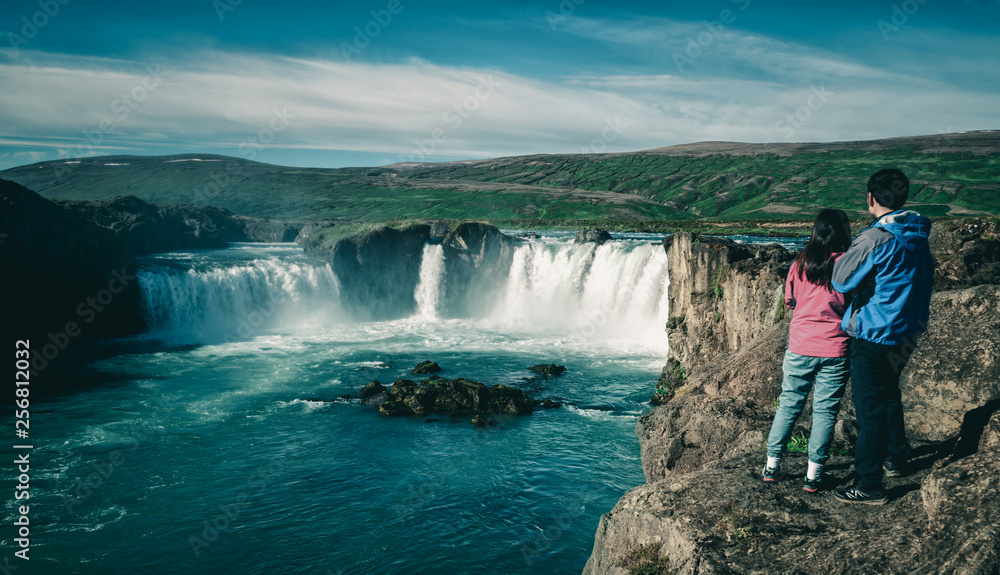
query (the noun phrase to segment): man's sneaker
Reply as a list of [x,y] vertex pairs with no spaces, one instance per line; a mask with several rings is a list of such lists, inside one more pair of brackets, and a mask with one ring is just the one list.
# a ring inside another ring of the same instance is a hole
[[762,478],[764,482],[769,483],[773,483],[777,482],[778,478],[778,474],[779,470],[776,468],[771,468],[765,466],[762,473]]
[[905,456],[887,456],[883,464],[883,469],[885,477],[900,477],[905,475]]
[[846,488],[838,488],[834,490],[834,496],[840,501],[846,503],[857,503],[873,505],[884,505],[888,500],[885,491],[881,489],[868,493],[861,490],[856,484],[855,486]]
[[814,479],[809,479],[807,476],[804,481],[803,490],[808,493],[816,493],[820,490],[823,479],[822,473],[818,478]]

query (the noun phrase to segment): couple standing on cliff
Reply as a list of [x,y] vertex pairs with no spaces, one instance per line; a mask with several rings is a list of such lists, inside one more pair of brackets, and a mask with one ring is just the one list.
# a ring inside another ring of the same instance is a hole
[[809,393],[813,388],[813,415],[808,447],[809,465],[803,489],[812,494],[820,489],[839,405],[850,375],[859,433],[855,447],[856,485],[834,489],[834,496],[842,502],[881,505],[887,502],[882,476],[902,476],[909,446],[905,435],[899,377],[913,349],[913,340],[927,328],[934,264],[928,243],[931,221],[915,212],[901,209],[908,197],[909,181],[900,169],[885,169],[874,174],[867,182],[867,207],[875,221],[851,242],[850,224],[844,211],[825,209],[819,212],[808,244],[792,264],[785,285],[785,304],[794,310],[783,366],[782,392],[768,440],[767,459],[763,472],[764,482],[777,482],[780,462]]

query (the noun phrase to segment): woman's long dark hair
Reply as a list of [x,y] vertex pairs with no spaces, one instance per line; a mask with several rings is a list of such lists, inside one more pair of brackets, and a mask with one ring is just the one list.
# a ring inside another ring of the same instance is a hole
[[795,260],[798,265],[800,276],[804,275],[805,279],[811,283],[819,285],[829,285],[833,272],[834,262],[833,253],[846,251],[851,242],[848,216],[842,210],[824,209],[819,212],[816,218],[809,242]]

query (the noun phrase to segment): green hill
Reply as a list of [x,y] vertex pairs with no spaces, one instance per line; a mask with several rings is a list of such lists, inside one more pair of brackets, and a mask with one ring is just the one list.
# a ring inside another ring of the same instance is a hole
[[872,172],[887,166],[902,168],[911,179],[911,204],[929,216],[1000,213],[1000,131],[976,132],[870,141],[811,144],[749,144],[709,142],[621,154],[538,155],[463,162],[399,164],[374,168],[317,169],[274,166],[231,157],[193,154],[160,157],[110,156],[46,162],[0,171],[0,178],[12,180],[53,199],[102,200],[129,193],[150,202],[210,204],[249,216],[310,219],[381,220],[395,218],[478,219],[502,222],[585,220],[771,220],[811,218],[819,207],[835,207],[861,214],[864,182]]

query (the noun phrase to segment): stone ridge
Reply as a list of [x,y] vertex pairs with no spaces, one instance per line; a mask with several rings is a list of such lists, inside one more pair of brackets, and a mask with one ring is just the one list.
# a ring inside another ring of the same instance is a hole
[[[636,426],[647,484],[628,492],[601,520],[584,574],[624,574],[617,562],[639,546],[655,545],[677,574],[742,573],[848,574],[885,573],[997,573],[1000,569],[1000,423],[1000,286],[990,282],[998,264],[992,257],[996,235],[991,220],[946,222],[932,239],[934,253],[959,255],[948,269],[950,284],[964,287],[933,293],[929,331],[920,338],[901,379],[908,437],[915,447],[906,476],[886,479],[890,502],[883,507],[845,505],[834,500],[830,489],[853,482],[852,457],[838,454],[826,466],[830,476],[817,496],[800,490],[808,459],[804,453],[787,453],[782,469],[787,475],[776,485],[764,485],[759,476],[764,456],[763,446],[781,384],[781,358],[787,342],[788,319],[769,306],[779,300],[791,254],[682,234],[664,242],[671,268],[670,310],[679,310],[667,326],[672,350],[660,385],[670,384],[669,393],[660,394],[665,403],[640,417]],[[857,427],[848,388],[835,429],[835,454],[853,448]],[[809,431],[809,410],[801,416],[796,433]]]
[[755,340],[770,328],[785,318],[784,295],[784,280],[795,254],[778,245],[754,246],[740,244],[728,239],[701,236],[682,232],[665,239],[663,243],[667,253],[670,278],[668,293],[671,315],[667,328],[669,346],[668,357],[679,362],[688,372]]

